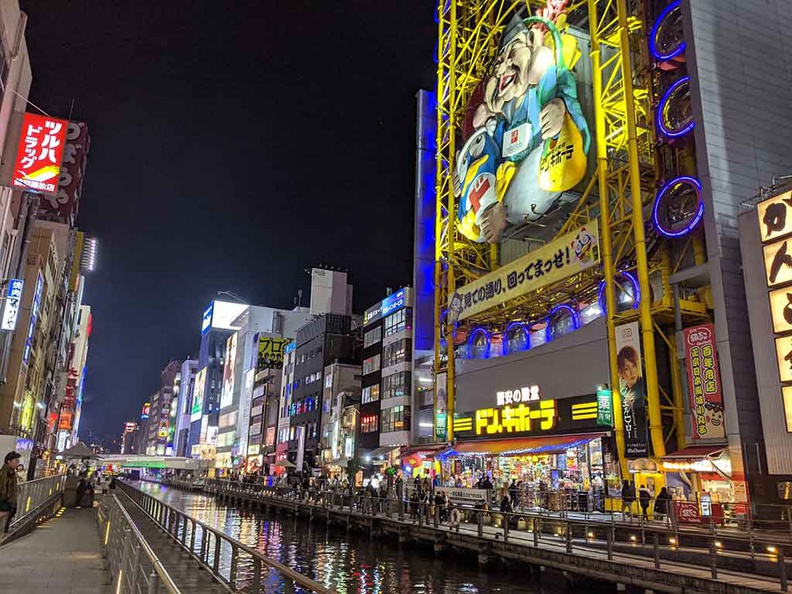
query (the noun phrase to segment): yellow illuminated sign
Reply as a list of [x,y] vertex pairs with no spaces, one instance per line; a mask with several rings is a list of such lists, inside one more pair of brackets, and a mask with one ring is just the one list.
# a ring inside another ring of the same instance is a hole
[[765,271],[765,277],[768,288],[792,282],[792,238],[788,238],[763,246],[763,252]]
[[788,432],[792,433],[792,386],[782,387],[782,396],[785,414],[786,427]]
[[759,228],[760,226],[760,235],[762,243],[783,237],[792,233],[792,190],[765,200],[757,205]]
[[[501,409],[493,408],[479,409],[475,411],[475,435],[491,435],[503,433],[519,433],[530,432],[534,427],[532,422],[537,421],[539,430],[544,431],[555,429],[557,417],[556,400],[546,400],[531,406],[521,404],[515,407],[506,406]],[[459,430],[459,422],[457,421],[456,426]]]
[[449,316],[462,320],[502,304],[522,295],[532,292],[599,264],[600,260],[598,221],[592,220],[587,225],[574,230],[514,261],[503,266],[460,288],[450,296],[449,309]]
[[783,383],[792,382],[792,337],[783,337],[781,338],[776,338],[775,342],[780,381]]
[[792,331],[792,288],[788,287],[775,290],[769,293],[770,306],[774,333],[781,334]]

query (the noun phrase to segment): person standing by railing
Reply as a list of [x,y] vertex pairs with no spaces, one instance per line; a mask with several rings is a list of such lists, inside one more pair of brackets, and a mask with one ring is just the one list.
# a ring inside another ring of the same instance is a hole
[[17,510],[17,490],[18,482],[17,469],[20,463],[21,455],[14,451],[7,453],[4,459],[4,464],[0,471],[0,512],[6,512],[8,515],[4,528],[4,533],[7,533],[11,523]]

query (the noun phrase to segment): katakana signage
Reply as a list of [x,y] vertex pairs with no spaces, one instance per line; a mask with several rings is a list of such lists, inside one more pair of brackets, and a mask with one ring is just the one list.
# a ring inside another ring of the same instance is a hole
[[258,339],[258,358],[257,369],[282,369],[283,365],[284,353],[285,346],[290,343],[292,339],[288,338],[283,338],[268,336],[262,333]]
[[2,314],[0,314],[0,330],[4,330],[13,331],[16,327],[21,299],[24,285],[23,279],[9,279],[6,297],[2,309]]
[[715,329],[713,324],[710,323],[684,329],[683,333],[684,337],[691,414],[693,419],[692,434],[693,440],[725,438],[724,411],[715,338]]
[[35,114],[24,113],[21,135],[13,175],[13,186],[33,192],[53,195],[57,195],[61,164],[63,156],[68,126],[68,121]]
[[449,319],[454,320],[463,320],[523,295],[530,293],[597,265],[600,261],[598,225],[595,220],[588,224],[560,237],[536,250],[460,288],[451,296],[449,304]]
[[461,439],[517,437],[523,436],[548,435],[570,432],[593,430],[604,426],[599,420],[597,395],[555,400],[550,399],[525,401],[501,407],[489,407],[454,415],[453,428],[455,437]]

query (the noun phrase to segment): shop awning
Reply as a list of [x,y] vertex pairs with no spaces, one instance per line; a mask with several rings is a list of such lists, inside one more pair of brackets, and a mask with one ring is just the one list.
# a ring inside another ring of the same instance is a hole
[[717,456],[724,450],[725,446],[691,446],[666,455],[662,457],[662,460],[701,459]]
[[448,449],[449,448],[448,444],[428,444],[424,445],[408,446],[401,449],[400,456],[402,458],[414,455],[423,455],[428,457],[432,457]]
[[372,458],[377,458],[383,456],[400,447],[401,446],[384,446],[375,449],[371,451]]
[[477,440],[459,441],[453,446],[453,450],[458,453],[499,454],[546,454],[562,452],[584,444],[594,439],[605,435],[605,433],[591,433],[589,434],[582,434],[527,438],[513,438],[486,440]]

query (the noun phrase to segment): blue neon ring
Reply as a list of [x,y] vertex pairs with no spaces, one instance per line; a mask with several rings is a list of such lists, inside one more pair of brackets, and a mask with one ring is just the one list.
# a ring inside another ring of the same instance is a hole
[[672,84],[667,90],[661,100],[658,107],[656,116],[657,120],[657,126],[664,135],[673,138],[680,137],[690,132],[695,127],[695,120],[691,120],[691,122],[680,131],[672,131],[665,126],[663,120],[663,110],[671,95],[676,89],[685,84],[689,83],[691,77],[687,76],[684,76]]
[[559,310],[566,310],[571,314],[573,321],[573,330],[579,329],[580,325],[579,317],[574,308],[567,304],[563,304],[555,307],[551,310],[546,319],[547,320],[546,333],[546,343],[552,342],[553,338],[552,333],[552,319]]
[[[626,277],[631,283],[633,287],[635,299],[631,309],[638,308],[641,296],[639,283],[634,275],[626,271],[620,271],[615,274],[614,278],[621,276]],[[598,302],[603,314],[607,314],[607,306],[606,302],[603,298],[606,284],[605,280],[601,280],[598,291]]]
[[524,323],[516,321],[509,324],[504,334],[505,339],[502,343],[502,352],[504,356],[510,354],[508,347],[508,337],[511,331],[516,328],[521,328],[526,339],[526,348],[523,350],[530,350],[531,346],[530,339],[530,332]]
[[489,358],[491,353],[491,337],[489,332],[483,328],[479,327],[474,329],[468,338],[467,351],[468,359],[472,359],[472,348],[476,337],[479,333],[483,334],[486,338],[486,348],[484,358]]
[[[661,190],[656,197],[653,209],[652,216],[654,224],[657,230],[666,237],[673,238],[680,237],[690,232],[699,222],[703,216],[704,210],[704,205],[700,195],[701,189],[701,183],[695,178],[688,176],[680,176],[668,182]],[[660,204],[667,191],[673,186],[679,183],[688,183],[694,186],[697,192],[699,201],[699,206],[695,215],[686,227],[678,231],[670,231],[663,228],[659,221],[658,213]]]
[[683,53],[686,48],[686,41],[682,42],[679,47],[667,54],[662,54],[657,50],[656,43],[657,34],[660,26],[669,13],[676,9],[681,7],[681,1],[679,0],[670,4],[659,16],[655,22],[650,33],[649,41],[650,43],[650,50],[654,57],[659,61],[667,61],[672,59]]

